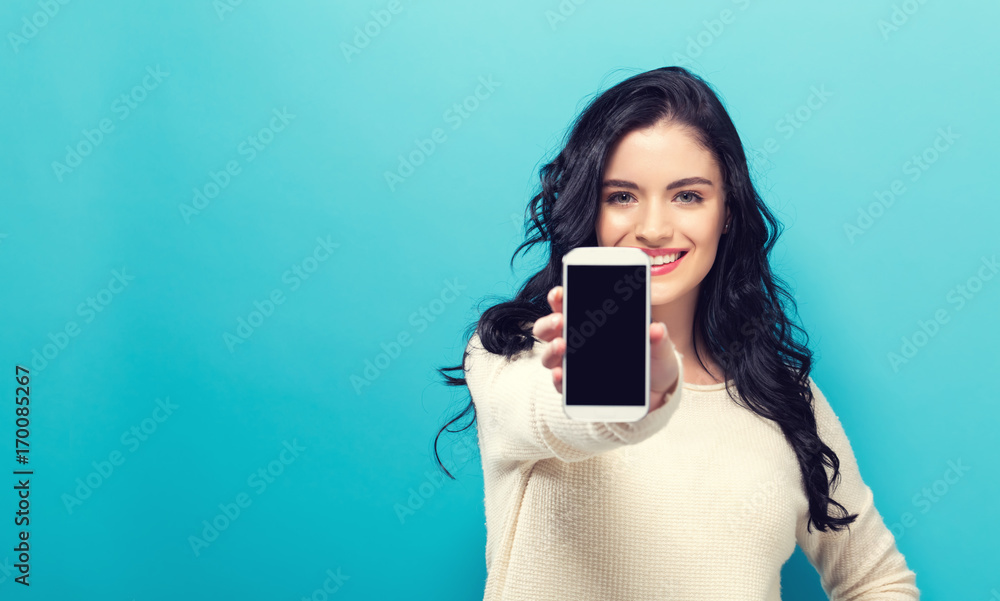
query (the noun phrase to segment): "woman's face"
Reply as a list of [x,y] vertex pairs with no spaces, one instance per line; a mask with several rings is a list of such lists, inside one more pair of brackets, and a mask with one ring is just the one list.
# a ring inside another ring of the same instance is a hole
[[637,247],[653,255],[686,251],[676,264],[658,268],[653,260],[651,298],[652,305],[667,304],[690,293],[697,294],[701,282],[714,263],[719,240],[729,214],[725,206],[720,167],[710,152],[699,145],[688,128],[674,123],[662,122],[649,128],[628,133],[613,147],[605,166],[596,231],[598,246]]

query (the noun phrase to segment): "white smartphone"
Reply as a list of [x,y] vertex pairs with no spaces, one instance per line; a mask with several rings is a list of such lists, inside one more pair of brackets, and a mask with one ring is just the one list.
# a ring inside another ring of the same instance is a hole
[[631,247],[577,247],[563,256],[563,338],[566,344],[562,368],[563,409],[568,418],[586,421],[632,422],[644,417],[649,412],[650,374],[649,326],[651,321],[650,284],[650,257],[640,249]]

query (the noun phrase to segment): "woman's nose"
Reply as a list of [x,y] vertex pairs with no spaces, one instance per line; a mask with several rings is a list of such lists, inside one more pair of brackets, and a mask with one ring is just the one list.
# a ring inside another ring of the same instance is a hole
[[655,199],[647,204],[645,209],[638,217],[638,222],[636,226],[636,237],[656,246],[662,240],[669,237],[672,233],[672,226],[669,221],[668,211],[664,210],[659,199]]

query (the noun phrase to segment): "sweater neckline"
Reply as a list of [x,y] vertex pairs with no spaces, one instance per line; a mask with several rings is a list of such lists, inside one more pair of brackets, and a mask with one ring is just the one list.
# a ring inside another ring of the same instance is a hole
[[683,388],[696,391],[709,391],[722,390],[726,388],[726,384],[728,383],[733,387],[735,387],[735,379],[729,379],[729,381],[712,384],[698,385],[700,384],[683,383]]

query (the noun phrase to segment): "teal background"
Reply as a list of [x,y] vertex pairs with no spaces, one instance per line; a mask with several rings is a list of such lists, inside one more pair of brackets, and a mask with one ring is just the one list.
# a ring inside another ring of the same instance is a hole
[[[434,434],[468,397],[441,384],[435,368],[460,362],[466,325],[533,271],[536,256],[508,265],[541,164],[553,157],[573,118],[596,93],[635,73],[670,64],[687,65],[717,88],[748,147],[763,150],[753,162],[759,190],[787,228],[774,253],[774,268],[791,283],[816,359],[814,376],[840,416],[875,498],[926,598],[1000,598],[1000,527],[992,517],[1000,489],[996,452],[999,278],[984,279],[960,308],[955,295],[1000,248],[995,180],[1000,2],[787,2],[408,2],[354,55],[343,50],[388,2],[244,2],[220,14],[217,2],[68,2],[21,44],[16,38],[46,2],[11,0],[0,5],[1,48],[0,343],[3,450],[0,503],[0,595],[5,599],[315,598],[332,572],[342,581],[336,599],[481,599],[486,575],[482,475],[472,431],[442,439],[442,456],[458,479],[443,481],[431,455]],[[14,369],[31,363],[31,588],[15,584]],[[798,549],[782,572],[784,599],[825,599],[815,571]],[[51,166],[107,118],[114,127],[74,170],[60,179]],[[924,512],[915,498],[959,459],[971,469]],[[197,556],[188,540],[239,500],[250,503]],[[933,145],[940,127],[958,136],[915,181],[906,163]],[[186,220],[181,209],[228,164],[236,166],[218,195]],[[384,174],[442,129],[425,161],[390,188]],[[239,145],[271,125],[275,109],[293,116],[252,159]],[[358,390],[351,381],[402,335],[405,345]],[[122,101],[157,66],[166,73],[122,119]],[[831,94],[795,128],[780,120],[808,104],[813,86]],[[452,107],[475,93],[481,77],[496,83],[463,118]],[[906,190],[875,217],[870,206],[897,179]],[[100,485],[70,511],[64,501],[89,477]],[[894,367],[888,358],[916,334],[917,353]],[[429,494],[410,516],[396,513],[421,486]],[[249,317],[258,325],[239,343],[225,340]],[[282,301],[260,320],[251,313],[274,292]],[[930,337],[918,333],[936,314],[948,318]],[[146,425],[146,441],[122,435]],[[879,29],[896,11],[897,29]],[[166,418],[156,401],[177,406]],[[270,481],[249,476],[270,468]]]

